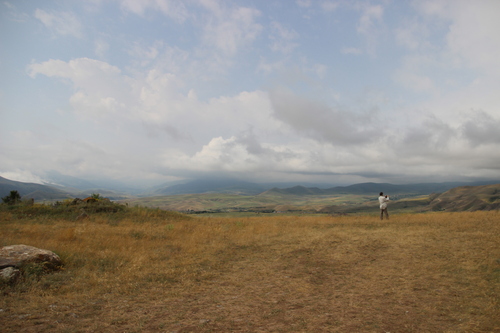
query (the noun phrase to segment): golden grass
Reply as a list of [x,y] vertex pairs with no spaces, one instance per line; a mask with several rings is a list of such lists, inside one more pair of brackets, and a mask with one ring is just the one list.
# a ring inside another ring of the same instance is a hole
[[500,332],[500,215],[496,212],[410,214],[392,216],[390,221],[380,221],[377,216],[282,216],[227,218],[188,218],[177,215],[166,217],[152,210],[143,209],[117,219],[111,215],[93,214],[89,219],[77,222],[73,219],[14,218],[11,212],[2,212],[0,216],[1,245],[25,244],[51,250],[59,254],[65,262],[64,270],[48,275],[27,277],[16,286],[3,286],[0,301],[2,332],[407,332]]

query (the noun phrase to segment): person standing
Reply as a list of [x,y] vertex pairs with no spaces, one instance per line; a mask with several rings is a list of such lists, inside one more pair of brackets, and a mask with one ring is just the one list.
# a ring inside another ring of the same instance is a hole
[[387,206],[387,202],[390,200],[388,195],[385,195],[385,197],[383,192],[380,192],[379,198],[378,198],[380,206],[380,219],[383,220],[383,215],[385,214],[387,221],[389,218],[389,216]]

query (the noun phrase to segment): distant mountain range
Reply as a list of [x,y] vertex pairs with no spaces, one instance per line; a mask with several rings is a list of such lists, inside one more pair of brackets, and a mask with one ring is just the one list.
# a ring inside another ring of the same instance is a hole
[[[218,193],[228,193],[244,195],[256,195],[275,187],[291,187],[297,185],[297,183],[254,183],[240,180],[230,179],[196,179],[198,180],[183,181],[164,184],[151,189],[148,191],[141,194],[140,196],[176,195],[185,194]],[[322,186],[319,184],[303,184],[307,186]]]
[[372,194],[376,195],[380,192],[391,195],[398,195],[402,194],[407,195],[425,195],[433,193],[441,193],[456,187],[465,186],[473,186],[488,185],[496,183],[498,181],[491,181],[489,182],[476,182],[472,183],[460,182],[430,183],[425,183],[398,185],[386,183],[363,183],[346,186],[339,186],[325,189],[315,188],[310,188],[302,186],[298,186],[283,189],[275,188],[270,189],[265,193],[274,194],[297,195],[301,196],[306,195],[328,195],[351,194],[356,194],[360,195],[367,194]]
[[211,179],[206,179],[202,180],[195,180],[171,185],[167,184],[148,193],[150,196],[165,195],[193,194],[202,193],[229,193],[247,195],[252,195],[261,193],[269,189],[265,184],[259,184],[237,180],[223,179],[209,180]]
[[403,195],[407,196],[420,195],[427,195],[433,193],[441,193],[460,186],[472,186],[487,185],[497,183],[497,181],[490,181],[469,183],[464,182],[428,183],[397,185],[385,183],[363,183],[346,186],[340,186],[321,189],[319,184],[304,184],[312,187],[302,185],[296,186],[291,183],[255,183],[228,179],[196,180],[159,185],[140,192],[135,189],[127,190],[125,186],[120,186],[116,189],[108,187],[104,188],[91,182],[77,178],[54,173],[50,177],[51,184],[40,184],[19,182],[0,177],[0,198],[8,195],[10,191],[17,190],[23,198],[32,198],[37,201],[48,200],[59,200],[78,197],[83,198],[95,193],[99,194],[112,200],[123,200],[138,196],[143,197],[188,194],[213,193],[222,193],[244,195],[255,195],[263,193],[278,195],[290,195],[301,196],[314,195],[365,194],[370,195],[377,194],[381,191],[390,195]]

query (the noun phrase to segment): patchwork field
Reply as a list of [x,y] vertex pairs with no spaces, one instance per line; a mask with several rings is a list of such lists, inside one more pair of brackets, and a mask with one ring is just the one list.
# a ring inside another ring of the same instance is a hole
[[36,206],[25,208],[1,208],[0,213],[0,245],[24,244],[51,250],[60,255],[66,266],[55,273],[27,272],[16,285],[1,284],[0,319],[3,332],[500,332],[500,214],[496,211],[478,212],[409,214],[393,214],[390,220],[380,221],[376,214],[359,216],[331,216],[325,215],[234,217],[189,216],[139,207],[116,210],[95,209],[86,220],[76,221],[77,211],[67,207],[49,208]]
[[281,195],[277,194],[243,195],[212,193],[205,194],[194,194],[163,196],[131,199],[120,201],[131,206],[136,205],[169,210],[188,212],[222,213],[225,212],[252,212],[257,213],[262,212],[266,213],[273,212],[319,212],[323,209],[334,205],[339,212],[351,211],[354,206],[356,211],[374,210],[378,210],[378,204],[377,197],[362,195]]
[[[373,214],[378,212],[379,206],[377,198],[378,194],[368,191],[363,194],[349,194],[345,193],[329,194],[310,194],[315,190],[301,187],[284,190],[270,190],[257,195],[244,195],[213,193],[161,196],[129,199],[121,201],[131,206],[135,205],[192,213],[217,214],[243,213],[270,213],[274,212],[285,213],[311,213],[344,215],[349,214]],[[473,186],[465,186],[454,188],[443,193],[417,194],[413,192],[399,192],[391,196],[390,211],[398,213],[417,213],[429,211],[459,211],[498,210],[500,206],[500,184]]]

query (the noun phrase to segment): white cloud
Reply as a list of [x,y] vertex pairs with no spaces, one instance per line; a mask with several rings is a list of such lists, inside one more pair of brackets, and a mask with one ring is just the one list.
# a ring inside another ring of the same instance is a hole
[[452,142],[455,142],[458,134],[456,130],[441,120],[432,117],[424,120],[423,123],[416,126],[412,126],[408,129],[400,142],[401,146],[396,148],[399,155],[407,157],[437,155],[441,155],[453,151]]
[[[500,3],[493,1],[480,1],[472,3],[468,1],[417,1],[413,3],[417,10],[416,15],[402,23],[395,31],[397,42],[406,47],[409,53],[401,59],[400,66],[393,74],[393,80],[414,92],[425,93],[432,97],[418,107],[429,114],[436,114],[446,122],[455,126],[465,126],[466,119],[472,110],[483,110],[488,116],[498,114],[497,110],[500,99],[498,95],[500,72],[500,58],[496,57],[500,50],[500,37],[498,33],[500,26],[495,17],[500,8]],[[469,133],[473,133],[474,126],[467,122]]]
[[106,55],[109,50],[109,43],[102,39],[98,39],[94,42],[95,46],[95,53],[100,59],[105,58]]
[[500,119],[495,119],[492,115],[488,114],[483,111],[472,112],[470,119],[462,124],[462,130],[464,138],[467,139],[471,146],[475,148],[480,145],[496,145],[500,144]]
[[141,122],[150,135],[156,136],[165,132],[171,139],[204,142],[213,138],[214,133],[231,135],[235,132],[243,131],[254,126],[263,131],[270,131],[276,127],[270,116],[271,110],[267,94],[261,91],[249,92],[242,92],[233,97],[222,96],[203,102],[198,100],[193,90],[183,91],[183,83],[175,74],[163,71],[159,68],[149,70],[145,77],[141,74],[135,77],[123,75],[118,68],[101,61],[85,58],[81,58],[67,62],[55,60],[30,65],[29,72],[34,79],[39,74],[64,79],[76,89],[69,101],[74,111],[81,118],[93,121],[105,126],[109,123],[126,125],[135,122]]
[[415,6],[424,16],[427,19],[439,18],[448,25],[448,31],[446,37],[446,52],[450,52],[451,55],[456,57],[472,68],[480,70],[484,74],[500,74],[498,55],[500,51],[500,36],[498,32],[500,29],[500,23],[497,15],[500,11],[500,2],[485,0],[472,2],[464,0],[453,1],[449,0],[441,1],[427,1],[415,2]]
[[233,56],[243,47],[254,41],[256,37],[260,34],[263,28],[256,20],[261,14],[258,10],[251,8],[244,7],[226,8],[219,6],[218,2],[210,1],[202,1],[202,4],[213,14],[207,20],[203,33],[204,42],[206,46],[213,47],[227,56]]
[[316,64],[312,67],[311,71],[316,74],[316,76],[322,79],[323,78],[325,78],[329,67],[323,64]]
[[87,58],[80,58],[66,62],[59,60],[51,60],[41,63],[35,63],[30,65],[28,69],[30,76],[34,78],[38,74],[69,80],[76,91],[70,99],[70,102],[76,112],[82,117],[97,120],[119,113],[123,113],[130,95],[132,88],[126,76],[121,75],[120,69],[105,62]]
[[376,48],[381,30],[381,25],[383,21],[384,8],[380,5],[362,4],[358,4],[359,8],[361,12],[361,16],[357,25],[357,32],[361,35],[365,37],[366,41],[366,46],[368,54],[375,54]]
[[237,144],[235,136],[228,139],[224,139],[221,137],[214,138],[198,152],[191,157],[185,156],[176,159],[176,161],[171,161],[171,163],[181,163],[176,166],[171,164],[167,166],[182,169],[186,169],[196,171],[220,172],[248,171],[251,169],[250,165],[256,163],[256,159],[246,150],[244,146]]
[[120,0],[122,8],[125,10],[141,16],[145,15],[145,12],[149,9],[163,13],[166,16],[180,23],[184,22],[189,16],[189,12],[186,7],[184,2],[172,0]]
[[51,60],[41,63],[36,63],[32,64],[28,67],[30,76],[34,78],[38,74],[42,74],[51,77],[60,77],[70,79],[74,82],[76,87],[81,87],[86,86],[89,88],[93,86],[96,91],[101,91],[101,89],[109,85],[110,82],[104,82],[100,87],[95,87],[94,82],[88,82],[96,77],[101,77],[113,78],[118,76],[122,73],[120,69],[105,62],[88,58],[79,58],[66,62],[59,60]]
[[[438,1],[415,1],[413,7],[389,1],[370,2],[318,1],[299,0],[286,8],[284,4],[255,1],[251,5],[228,1],[118,0],[110,2],[93,0],[81,6],[78,1],[65,4],[67,11],[59,12],[39,3],[26,2],[23,6],[56,35],[87,37],[76,44],[71,38],[48,41],[51,45],[42,54],[32,37],[40,34],[25,24],[9,48],[28,51],[18,63],[13,53],[1,63],[24,67],[27,59],[39,59],[27,67],[28,77],[20,78],[4,67],[2,74],[12,75],[1,88],[7,122],[0,124],[0,169],[14,172],[55,169],[65,174],[78,175],[98,174],[110,178],[140,175],[151,178],[160,175],[183,177],[207,172],[233,175],[244,178],[314,179],[372,181],[398,179],[402,182],[419,179],[481,175],[498,175],[500,137],[496,129],[500,126],[499,61],[494,55],[500,54],[496,2]],[[24,92],[7,83],[28,81]],[[6,25],[19,27],[6,14]],[[92,26],[84,31],[81,22],[93,22]],[[48,86],[46,79],[39,79],[41,75],[54,79]],[[13,2],[2,7],[13,11]],[[31,98],[24,100],[18,97],[28,93]],[[366,53],[372,57],[353,56]]]
[[145,46],[135,43],[131,49],[130,48],[129,53],[133,58],[139,59],[140,65],[142,67],[149,65],[152,61],[156,59],[160,53],[165,47],[163,41],[156,41],[150,46]]
[[191,52],[175,47],[170,46],[163,42],[158,40],[157,40],[148,45],[136,42],[128,50],[132,64],[136,71],[147,71],[151,69],[155,69],[166,72],[186,77],[194,76],[199,80],[207,69],[200,65],[200,60]]
[[282,90],[275,90],[270,93],[270,98],[273,105],[274,112],[274,116],[281,121],[287,124],[300,134],[319,141],[341,146],[366,143],[372,140],[376,133],[372,116],[365,114],[359,114],[338,108],[334,108],[319,102],[299,97],[289,92]]
[[29,171],[25,170],[18,169],[13,171],[1,172],[0,170],[0,176],[7,179],[15,181],[24,182],[29,183],[44,184],[44,183],[43,179],[39,176],[35,175]]
[[298,33],[292,29],[288,29],[284,27],[279,23],[275,21],[271,23],[271,29],[272,33],[269,37],[272,41],[271,49],[276,52],[281,52],[285,54],[289,53],[299,46],[299,44],[293,41],[299,37]]
[[451,125],[443,120],[433,116],[429,117],[406,128],[398,134],[391,135],[386,152],[386,161],[408,175],[419,177],[425,177],[430,180],[437,181],[442,181],[456,177],[485,178],[493,176],[499,169],[500,156],[497,152],[500,138],[493,129],[498,120],[493,121],[493,127],[487,123],[493,120],[486,115],[477,113],[484,118],[466,120],[460,117],[457,125]]
[[257,68],[258,72],[261,72],[266,74],[270,74],[274,72],[279,72],[284,70],[286,66],[285,63],[286,63],[285,59],[281,59],[277,61],[273,62],[269,62],[268,60],[263,57],[260,57],[260,59],[259,64]]
[[427,40],[429,36],[429,32],[427,26],[423,23],[416,20],[408,20],[403,23],[403,26],[397,27],[395,30],[395,35],[396,41],[400,44],[413,51],[415,51],[425,46],[428,46]]
[[424,92],[430,93],[431,92],[437,93],[435,85],[432,78],[427,73],[429,69],[434,67],[434,62],[432,58],[427,56],[420,56],[416,55],[414,56],[408,56],[404,58],[402,66],[393,74],[393,79],[407,88],[419,93]]
[[498,32],[500,29],[500,22],[498,19],[498,13],[500,13],[500,2],[496,1],[491,1],[485,2],[486,6],[478,6],[474,3],[463,0],[454,12],[453,18],[453,22],[448,33],[447,40],[450,50],[454,53],[459,55],[464,59],[474,68],[480,69],[484,73],[488,73],[494,71],[496,75],[500,75],[499,61],[498,54],[500,54],[500,36]]
[[[324,147],[313,141],[298,139],[295,143],[289,142],[285,145],[266,143],[262,143],[253,133],[247,133],[240,136],[232,136],[226,139],[222,137],[216,137],[212,139],[197,152],[191,156],[179,151],[169,151],[165,153],[164,166],[173,172],[179,172],[183,170],[194,177],[211,173],[231,177],[237,177],[257,181],[273,180],[275,176],[279,174],[281,179],[296,180],[302,177],[306,179],[314,174],[329,175],[335,174],[334,170],[339,168],[339,163],[334,167],[321,158],[325,154]],[[330,156],[338,156],[341,154],[330,151]]]
[[64,36],[68,35],[73,36],[79,38],[83,38],[83,28],[78,17],[74,13],[70,12],[48,12],[41,9],[36,9],[34,16],[44,24],[48,28],[52,30],[56,33]]
[[407,71],[401,70],[394,75],[394,79],[402,84],[407,88],[411,89],[415,92],[432,92],[435,87],[431,78],[427,76],[419,74],[411,70]]

